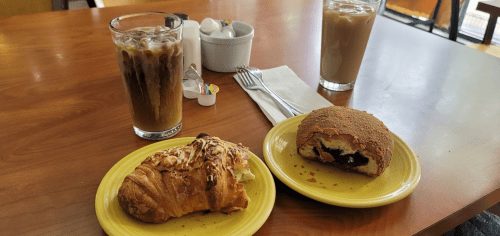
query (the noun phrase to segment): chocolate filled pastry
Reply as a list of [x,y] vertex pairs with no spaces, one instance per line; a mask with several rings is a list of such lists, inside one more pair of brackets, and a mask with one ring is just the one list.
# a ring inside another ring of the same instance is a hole
[[358,172],[370,176],[380,176],[389,165],[393,154],[394,146],[394,139],[391,132],[388,129],[381,121],[372,115],[362,111],[339,106],[332,106],[312,111],[299,125],[297,133],[297,143],[298,152],[302,157],[333,165],[345,170]]
[[189,213],[199,211],[221,212],[231,214],[247,208],[249,199],[245,192],[242,182],[250,180],[254,178],[247,161],[250,157],[248,148],[241,145],[225,141],[215,137],[211,137],[206,134],[200,134],[194,141],[186,146],[180,146],[158,152],[144,160],[130,175],[126,176],[117,196],[119,204],[126,212],[136,218],[145,222],[162,223],[173,217],[180,217]]

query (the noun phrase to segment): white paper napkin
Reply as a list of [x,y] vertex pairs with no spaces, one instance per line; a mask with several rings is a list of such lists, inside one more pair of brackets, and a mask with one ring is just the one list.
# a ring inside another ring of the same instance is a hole
[[[314,110],[325,107],[332,106],[333,104],[320,95],[299,78],[288,66],[284,65],[279,67],[265,70],[262,70],[262,76],[265,83],[269,89],[304,113],[309,113]],[[265,93],[259,90],[247,90],[240,81],[239,77],[235,74],[233,77],[240,85],[259,106],[263,112],[273,125],[274,126],[282,121],[286,119],[285,115],[281,112],[272,99]]]

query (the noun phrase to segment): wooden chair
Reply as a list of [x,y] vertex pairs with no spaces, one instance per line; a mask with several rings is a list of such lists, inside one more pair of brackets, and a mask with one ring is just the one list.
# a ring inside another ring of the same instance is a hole
[[490,14],[484,37],[482,43],[485,44],[491,44],[491,43],[496,25],[497,19],[500,15],[500,1],[479,1],[476,10],[484,12]]
[[[476,10],[488,13],[490,15],[483,39],[481,44],[468,44],[467,46],[494,56],[500,58],[500,46],[491,44],[498,16],[500,18],[500,1],[479,1]],[[500,211],[500,205],[497,207]]]
[[[0,0],[0,16],[8,16],[22,14],[42,12],[51,11],[55,10],[54,5],[59,9],[64,9],[64,10],[68,9],[68,0],[9,0]],[[59,5],[56,4],[61,4]]]
[[150,2],[161,1],[163,0],[87,0],[88,5],[92,8],[93,7],[101,8],[106,7],[117,6],[128,5],[145,3]]
[[428,32],[432,32],[435,26],[442,28],[449,29],[449,39],[456,41],[458,34],[459,14],[460,8],[466,0],[417,0],[419,1],[411,0],[386,0],[385,5],[385,9],[396,13],[402,15],[411,20],[408,25],[412,26],[421,25],[428,26]]

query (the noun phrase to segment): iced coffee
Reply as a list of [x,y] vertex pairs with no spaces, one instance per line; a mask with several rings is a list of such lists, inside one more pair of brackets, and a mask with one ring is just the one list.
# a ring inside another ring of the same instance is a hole
[[336,91],[343,91],[352,89],[356,80],[364,53],[380,2],[380,0],[324,0],[322,24],[321,56],[320,65],[320,84],[325,88]]
[[[149,20],[157,18],[162,25],[155,25],[151,22],[139,19],[121,24],[121,26],[128,25],[130,27],[114,33],[111,25],[115,47],[119,65],[132,114],[134,130],[142,138],[157,140],[172,137],[180,131],[182,124],[182,89],[183,67],[182,32],[182,20],[178,19],[178,26],[175,25],[176,16],[169,15],[150,16]],[[137,26],[138,23],[143,23],[147,26]]]

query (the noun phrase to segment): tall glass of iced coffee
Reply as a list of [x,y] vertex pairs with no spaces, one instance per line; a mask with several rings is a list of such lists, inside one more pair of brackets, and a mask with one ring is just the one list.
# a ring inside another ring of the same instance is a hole
[[117,57],[133,119],[133,127],[137,135],[145,139],[158,140],[169,138],[177,134],[182,126],[182,95],[183,61],[182,36],[183,20],[173,14],[156,12],[147,12],[126,15],[115,18],[110,22],[109,26],[115,46]]
[[374,21],[380,4],[380,0],[323,0],[322,32],[320,68],[320,84],[327,89],[335,91],[344,91],[353,89]]

